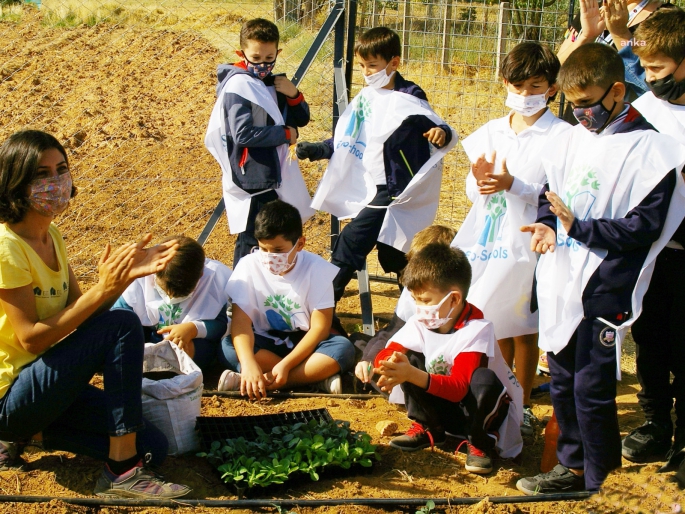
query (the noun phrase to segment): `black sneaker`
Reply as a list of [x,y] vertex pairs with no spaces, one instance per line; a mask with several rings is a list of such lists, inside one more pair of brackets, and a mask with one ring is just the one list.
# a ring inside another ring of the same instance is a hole
[[622,456],[632,462],[642,463],[657,460],[663,460],[671,447],[672,428],[658,424],[651,421],[647,421],[641,426],[630,432],[622,441]]
[[685,430],[681,428],[676,428],[673,445],[666,455],[666,463],[657,471],[660,473],[674,471],[678,469],[682,461],[685,460]]
[[395,438],[390,441],[389,445],[404,451],[414,451],[443,444],[446,439],[445,432],[437,430],[433,431],[425,428],[419,423],[413,422],[409,430],[403,435]]
[[0,471],[17,470],[23,468],[27,463],[21,457],[26,444],[21,442],[0,441]]
[[682,460],[679,465],[677,473],[676,472],[675,477],[678,483],[681,488],[685,488],[685,460]]
[[585,487],[584,477],[574,474],[566,467],[558,463],[550,472],[539,474],[533,477],[521,478],[516,485],[517,489],[527,495],[545,494],[565,492],[584,491]]
[[467,457],[465,465],[465,469],[471,473],[482,474],[487,474],[491,472],[493,468],[492,464],[492,460],[488,453],[477,448],[469,443],[467,443]]

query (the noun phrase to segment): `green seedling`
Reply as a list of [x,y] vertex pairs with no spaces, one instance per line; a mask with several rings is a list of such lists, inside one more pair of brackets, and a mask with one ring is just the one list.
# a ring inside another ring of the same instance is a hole
[[415,514],[428,514],[434,511],[435,507],[435,503],[431,500],[428,500],[425,506],[417,510]]
[[298,423],[291,426],[274,427],[269,434],[258,427],[254,428],[257,438],[253,441],[247,441],[244,437],[212,442],[209,452],[196,454],[205,458],[221,472],[221,478],[227,483],[235,484],[238,488],[283,484],[292,474],[305,473],[314,481],[319,480],[321,470],[329,465],[348,469],[355,464],[370,468],[379,457],[369,435],[363,432],[352,431],[349,426],[349,422],[335,421],[329,422],[312,420],[307,423]]

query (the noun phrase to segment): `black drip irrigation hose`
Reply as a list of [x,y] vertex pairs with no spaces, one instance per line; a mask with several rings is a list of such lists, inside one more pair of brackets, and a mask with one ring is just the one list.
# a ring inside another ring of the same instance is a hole
[[[337,394],[298,392],[269,392],[267,398],[281,398],[285,399],[308,398],[350,399],[366,400],[376,398],[382,398],[381,394]],[[237,398],[246,399],[239,391],[223,391],[205,390],[202,394],[203,397],[210,397],[214,396],[221,397]]]
[[253,508],[276,507],[317,507],[350,505],[384,507],[413,506],[425,506],[429,500],[437,506],[470,505],[476,504],[486,499],[493,504],[506,504],[560,501],[577,501],[589,498],[593,493],[586,491],[568,493],[544,494],[529,496],[470,497],[458,498],[354,498],[332,499],[271,499],[210,500],[128,499],[88,498],[40,496],[0,495],[0,503],[45,503],[56,500],[69,504],[94,507],[99,506],[144,507],[192,507],[248,509]]

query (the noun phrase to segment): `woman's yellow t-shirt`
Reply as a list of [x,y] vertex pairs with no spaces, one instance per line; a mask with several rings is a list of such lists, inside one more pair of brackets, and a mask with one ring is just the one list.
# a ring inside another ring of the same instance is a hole
[[[22,239],[4,224],[0,224],[0,289],[12,289],[29,285],[33,288],[37,312],[39,319],[46,319],[66,308],[69,291],[69,279],[68,264],[65,243],[56,226],[51,224],[48,232],[52,238],[59,265],[59,271],[51,270],[32,248]],[[4,396],[22,368],[37,358],[37,355],[32,354],[23,349],[4,310],[0,304],[0,398]]]

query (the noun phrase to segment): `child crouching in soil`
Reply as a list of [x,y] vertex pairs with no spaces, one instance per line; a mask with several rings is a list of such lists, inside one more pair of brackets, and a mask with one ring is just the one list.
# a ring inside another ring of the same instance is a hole
[[435,243],[427,246],[412,257],[403,274],[402,283],[410,292],[416,303],[416,311],[403,328],[392,337],[388,346],[377,355],[374,364],[374,372],[379,374],[378,384],[385,393],[400,385],[404,394],[408,416],[414,423],[404,435],[394,438],[389,444],[404,451],[414,451],[445,442],[447,434],[464,438],[467,445],[466,470],[484,475],[492,471],[492,452],[495,447],[503,458],[515,457],[521,453],[522,443],[519,427],[521,410],[521,388],[499,352],[492,323],[484,319],[481,311],[465,301],[471,281],[471,267],[464,252],[445,244]]

